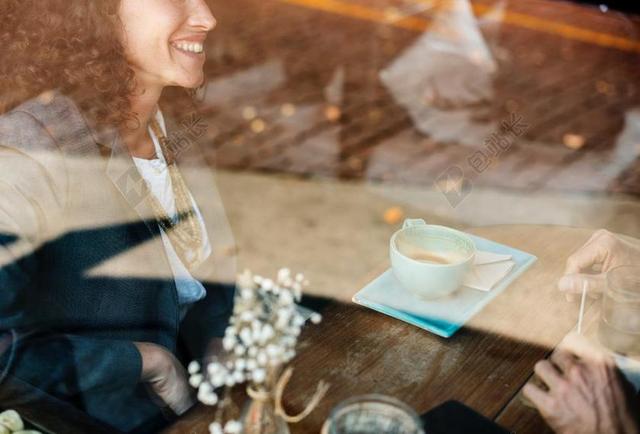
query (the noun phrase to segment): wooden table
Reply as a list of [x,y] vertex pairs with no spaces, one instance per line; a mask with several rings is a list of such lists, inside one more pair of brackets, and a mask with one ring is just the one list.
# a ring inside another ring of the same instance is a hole
[[[512,431],[519,433],[541,434],[549,431],[537,412],[522,405],[518,392],[531,376],[534,364],[545,357],[576,324],[579,306],[577,302],[569,304],[556,288],[556,284],[564,269],[566,258],[586,241],[594,231],[567,227],[531,225],[507,225],[469,229],[471,233],[530,252],[538,257],[538,261],[452,338],[444,339],[405,323],[351,303],[332,301],[323,310],[324,321],[320,326],[307,326],[301,337],[298,355],[294,362],[295,374],[285,394],[285,405],[293,414],[301,409],[319,381],[323,379],[331,384],[331,389],[318,408],[305,420],[291,428],[293,434],[318,433],[331,408],[349,397],[370,393],[380,393],[397,397],[422,413],[449,399],[459,400]],[[192,409],[164,434],[205,433],[213,417],[213,409],[199,405]],[[362,280],[355,292],[386,268],[385,264]]]

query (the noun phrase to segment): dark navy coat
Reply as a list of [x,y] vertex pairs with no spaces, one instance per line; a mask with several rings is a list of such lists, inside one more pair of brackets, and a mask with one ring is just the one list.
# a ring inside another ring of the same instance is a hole
[[206,166],[195,142],[206,125],[194,118],[179,126],[168,124],[170,142],[175,149],[181,171],[203,215],[213,251],[208,260],[192,274],[204,284],[208,296],[193,305],[181,321],[175,283],[162,244],[159,230],[144,196],[149,193],[116,131],[95,128],[86,120],[71,99],[56,90],[32,99],[0,117],[0,336],[4,336],[5,348],[0,345],[0,408],[10,406],[12,397],[2,396],[2,379],[11,375],[51,395],[70,402],[88,414],[124,432],[144,432],[161,412],[146,387],[139,382],[143,363],[133,341],[151,342],[164,346],[185,362],[202,356],[209,339],[223,335],[233,304],[235,268],[234,243],[211,170]]

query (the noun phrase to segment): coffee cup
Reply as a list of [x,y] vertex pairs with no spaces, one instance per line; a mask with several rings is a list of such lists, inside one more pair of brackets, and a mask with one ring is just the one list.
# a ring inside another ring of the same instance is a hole
[[443,226],[426,224],[423,219],[406,219],[402,228],[393,234],[390,240],[390,258],[392,271],[399,282],[407,289],[421,297],[429,299],[446,296],[456,291],[462,284],[466,275],[472,269],[476,250],[473,240],[467,235],[454,229]]

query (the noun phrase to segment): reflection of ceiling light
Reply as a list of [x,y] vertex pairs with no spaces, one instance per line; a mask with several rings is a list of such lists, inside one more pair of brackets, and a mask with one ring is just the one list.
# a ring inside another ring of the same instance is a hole
[[249,106],[247,106],[243,108],[242,113],[242,117],[246,120],[251,120],[257,117],[257,111],[255,107]]
[[404,217],[404,212],[402,208],[395,206],[397,207],[392,207],[388,209],[384,212],[383,219],[387,224],[392,225],[398,224]]
[[55,96],[53,91],[46,91],[42,93],[41,93],[38,98],[45,105],[46,105],[50,104],[53,100]]
[[563,136],[563,142],[565,146],[573,150],[577,150],[583,147],[585,143],[585,139],[583,135],[568,133]]
[[598,80],[596,83],[596,88],[597,92],[603,94],[607,95],[611,95],[614,93],[614,89],[613,85],[603,80]]
[[332,105],[326,107],[325,111],[325,115],[328,120],[333,122],[338,120],[339,119],[341,115],[341,111],[339,107]]
[[296,109],[295,105],[288,103],[281,105],[281,114],[286,117],[290,117],[294,115],[296,111]]
[[254,119],[251,123],[251,129],[254,133],[258,134],[263,132],[266,128],[266,124],[263,120],[258,118],[259,119]]

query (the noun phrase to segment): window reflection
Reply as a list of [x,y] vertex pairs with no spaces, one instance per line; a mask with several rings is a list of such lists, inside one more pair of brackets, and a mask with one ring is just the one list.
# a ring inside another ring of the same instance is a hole
[[[161,346],[181,366],[215,352],[213,340],[221,336],[231,308],[236,272],[246,267],[265,276],[282,266],[303,271],[313,284],[308,293],[320,308],[351,309],[353,294],[388,268],[389,239],[405,218],[420,217],[431,223],[466,229],[503,225],[511,227],[491,234],[517,233],[521,225],[568,227],[593,232],[599,227],[628,238],[640,237],[640,113],[638,109],[638,17],[617,7],[532,0],[241,0],[145,1],[156,21],[144,21],[134,0],[51,1],[45,3],[9,1],[1,2],[0,95],[0,382],[0,409],[17,407],[30,424],[64,432],[70,414],[78,415],[82,429],[154,432],[173,423],[194,404],[186,397],[172,408],[144,379],[140,341]],[[185,251],[173,243],[147,199],[150,191],[175,193],[176,178],[158,177],[153,188],[153,173],[166,174],[174,153],[188,195],[173,217],[193,215],[204,225],[206,262],[191,269]],[[473,332],[510,339],[523,347],[551,345],[552,338],[518,326],[522,317],[474,323]],[[189,71],[200,46],[176,47],[176,38],[207,32],[200,75]],[[568,246],[539,281],[543,288],[553,288],[570,253]],[[159,134],[126,132],[143,113],[163,124]],[[368,354],[345,348],[346,372],[355,377]],[[157,157],[163,131],[168,144],[164,161]],[[374,332],[363,337],[353,331],[352,341],[375,342]],[[131,156],[150,160],[146,176]],[[117,36],[129,22],[130,46]],[[144,104],[156,89],[156,97],[157,112]],[[131,113],[126,100],[135,93],[138,103]],[[32,15],[40,9],[50,11],[45,20]],[[417,340],[403,354],[419,351]],[[583,243],[566,242],[577,250]]]

